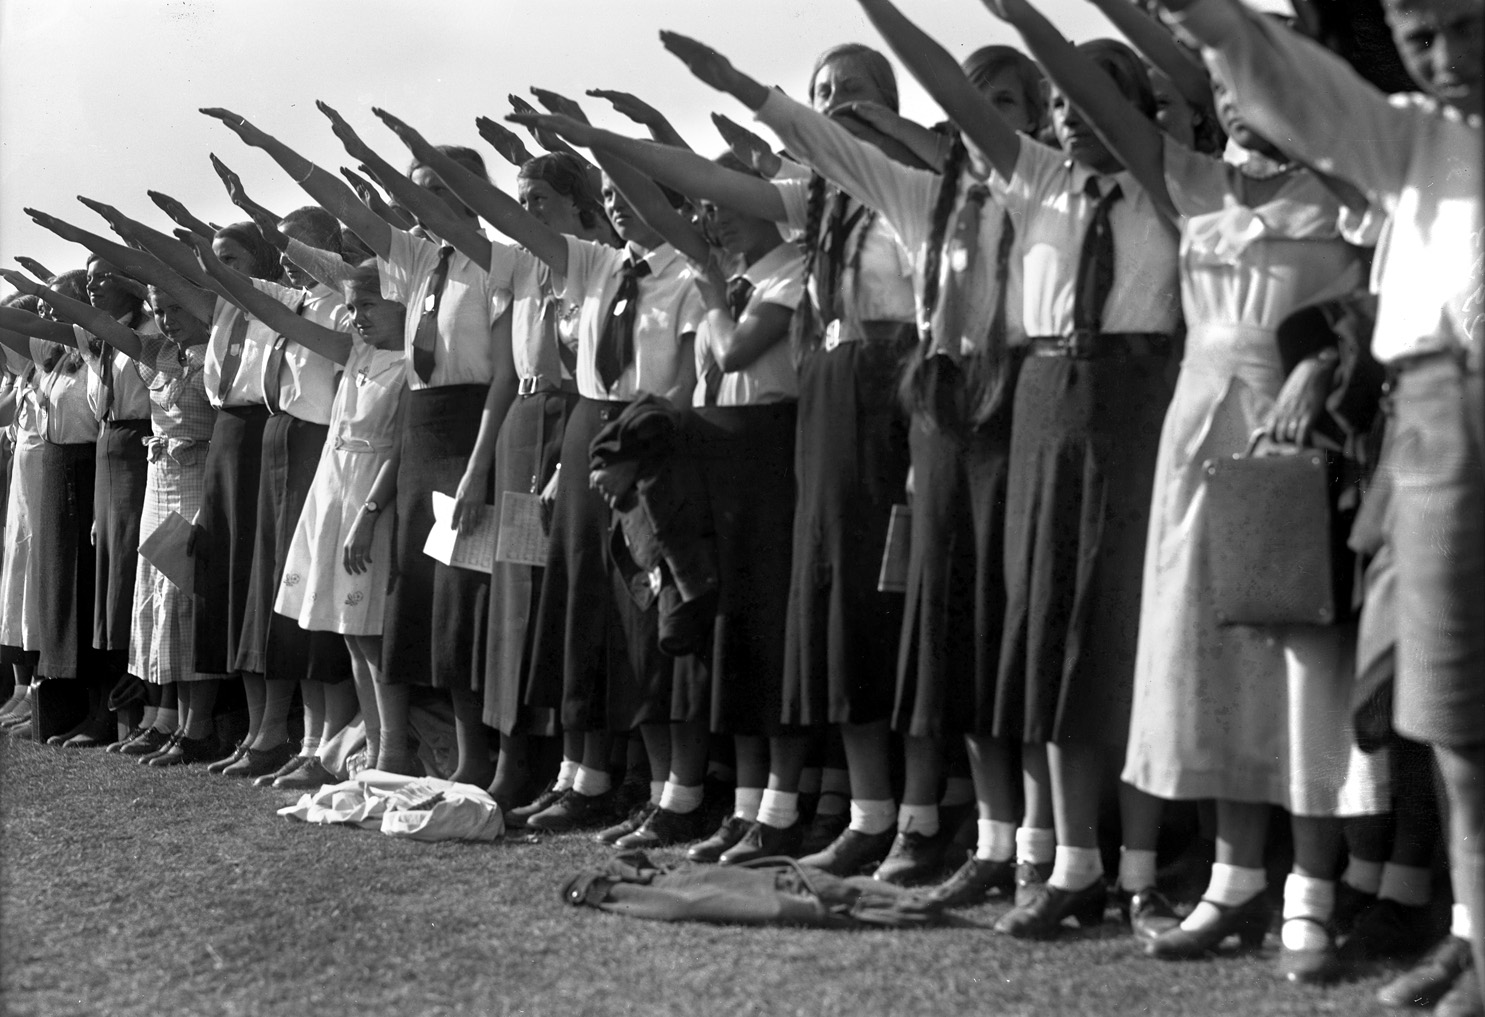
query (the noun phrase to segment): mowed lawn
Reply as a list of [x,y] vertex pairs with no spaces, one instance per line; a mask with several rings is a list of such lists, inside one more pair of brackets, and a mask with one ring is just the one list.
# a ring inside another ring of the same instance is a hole
[[352,829],[311,827],[279,818],[274,811],[297,797],[206,774],[201,767],[154,770],[99,751],[71,751],[0,740],[0,803],[3,807],[3,874],[0,879],[0,1006],[5,1013],[172,1017],[176,1015],[597,1015],[1224,1014],[1239,1015],[1382,1014],[1371,996],[1387,972],[1374,971],[1327,990],[1288,987],[1273,976],[1274,935],[1263,953],[1175,965],[1151,961],[1115,923],[1048,944],[1018,943],[989,931],[1003,903],[966,911],[956,927],[903,931],[755,929],[642,922],[566,906],[558,897],[565,876],[604,859],[607,850],[581,834],[491,845],[416,844]]

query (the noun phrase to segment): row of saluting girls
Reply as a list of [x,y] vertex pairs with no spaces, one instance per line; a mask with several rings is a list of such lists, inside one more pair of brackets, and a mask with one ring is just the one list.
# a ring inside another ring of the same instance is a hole
[[[1241,453],[1255,431],[1302,443],[1322,411],[1336,356],[1322,350],[1286,372],[1276,335],[1292,312],[1364,289],[1367,259],[1341,229],[1368,206],[1344,165],[1282,150],[1254,126],[1242,79],[1214,84],[1155,21],[1119,0],[1098,3],[1159,69],[1110,39],[1074,46],[1024,0],[986,4],[1020,31],[1039,66],[1008,46],[979,50],[962,68],[886,0],[860,0],[866,14],[958,128],[941,134],[900,119],[891,66],[866,46],[837,46],[816,62],[807,104],[765,87],[698,42],[667,33],[661,39],[702,81],[737,98],[784,141],[787,159],[719,117],[738,154],[707,161],[633,97],[601,92],[659,139],[641,141],[591,127],[571,100],[537,91],[553,115],[516,114],[548,144],[588,147],[603,172],[600,196],[583,162],[566,152],[523,162],[518,200],[493,187],[472,150],[434,146],[393,115],[375,110],[415,157],[404,177],[323,104],[336,134],[392,199],[323,171],[233,112],[204,110],[280,165],[318,204],[279,219],[247,198],[234,173],[217,169],[254,224],[213,231],[164,195],[155,199],[182,227],[176,240],[94,202],[128,247],[35,212],[37,222],[91,249],[88,297],[65,276],[46,289],[7,273],[46,313],[0,310],[1,335],[23,384],[4,573],[6,644],[41,651],[38,675],[138,674],[154,686],[144,724],[122,751],[163,764],[204,759],[217,678],[242,675],[249,735],[213,768],[291,787],[331,779],[312,751],[294,755],[285,721],[297,686],[305,703],[306,751],[360,707],[379,768],[406,770],[410,687],[446,688],[457,726],[457,779],[489,786],[513,825],[560,832],[613,819],[615,736],[640,731],[649,800],[599,837],[627,848],[693,842],[690,858],[727,863],[787,852],[824,869],[910,883],[937,877],[950,836],[945,744],[962,737],[978,819],[968,861],[932,893],[949,906],[1013,894],[998,931],[1030,938],[1101,919],[1109,898],[1098,834],[1105,777],[1118,771],[1122,844],[1113,892],[1153,956],[1196,957],[1232,934],[1260,942],[1271,918],[1263,859],[1270,805],[1291,815],[1295,865],[1284,885],[1281,970],[1296,981],[1334,975],[1337,939],[1382,892],[1391,920],[1351,939],[1380,954],[1423,925],[1428,893],[1416,839],[1341,820],[1390,812],[1389,766],[1417,768],[1413,749],[1361,753],[1351,725],[1354,627],[1233,628],[1218,624],[1203,551],[1205,460]],[[717,549],[718,601],[697,653],[662,652],[659,613],[613,562],[612,513],[629,492],[588,468],[590,448],[649,397],[675,409],[676,445],[705,479]],[[542,499],[552,510],[546,568],[498,562],[490,574],[442,565],[422,554],[435,490],[452,495],[461,525],[509,495]],[[1156,889],[1156,845],[1164,800],[1215,800],[1216,857],[1202,902],[1182,917]],[[135,547],[172,509],[194,520],[195,596],[185,595],[140,556],[128,602]],[[711,835],[699,826],[710,735],[734,738],[735,809]],[[801,778],[829,728],[850,806],[801,819]],[[913,501],[907,596],[877,589],[878,553],[905,490]],[[84,635],[60,649],[40,639],[34,619],[82,618],[95,570],[77,558],[97,525],[97,665]],[[533,736],[561,733],[558,778],[528,805]],[[112,279],[147,282],[158,335]],[[370,257],[355,268],[342,257],[340,223]],[[37,506],[66,506],[68,527],[36,526]],[[97,511],[82,512],[97,431]],[[1228,137],[1225,159],[1203,151],[1216,121]],[[902,738],[901,796],[894,795],[892,736]],[[1469,908],[1455,909],[1454,940],[1470,939]],[[270,281],[276,247],[286,254],[287,283]],[[1446,746],[1451,739],[1420,722],[1407,731]],[[64,586],[71,610],[34,604]],[[509,151],[498,124],[480,132]],[[480,218],[515,243],[489,240]]]

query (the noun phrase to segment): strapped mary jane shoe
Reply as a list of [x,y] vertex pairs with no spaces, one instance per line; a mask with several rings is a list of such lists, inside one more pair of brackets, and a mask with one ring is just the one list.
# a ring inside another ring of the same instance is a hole
[[1231,935],[1238,935],[1244,948],[1253,949],[1260,947],[1269,927],[1272,910],[1271,904],[1262,891],[1239,905],[1224,905],[1209,901],[1219,912],[1219,918],[1209,925],[1196,930],[1188,930],[1179,925],[1146,942],[1146,951],[1150,956],[1169,960],[1201,957],[1213,950]]

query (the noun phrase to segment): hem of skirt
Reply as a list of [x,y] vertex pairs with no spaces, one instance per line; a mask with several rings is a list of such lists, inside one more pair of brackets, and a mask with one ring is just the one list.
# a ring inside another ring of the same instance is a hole
[[1168,801],[1187,801],[1214,800],[1278,806],[1300,817],[1341,818],[1382,814],[1390,809],[1390,796],[1384,783],[1370,797],[1374,801],[1347,802],[1342,799],[1357,796],[1338,792],[1333,803],[1328,808],[1312,801],[1296,806],[1291,794],[1272,785],[1257,793],[1250,787],[1238,789],[1228,786],[1220,774],[1187,775],[1177,782],[1162,782],[1144,779],[1127,771],[1120,776],[1121,781],[1149,795]]

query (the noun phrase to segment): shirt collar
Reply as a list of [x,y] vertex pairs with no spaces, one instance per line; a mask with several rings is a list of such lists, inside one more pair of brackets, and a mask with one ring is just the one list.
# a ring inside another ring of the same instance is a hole
[[799,252],[794,244],[786,241],[781,243],[746,268],[740,275],[755,287],[779,272],[791,258],[800,257]]

